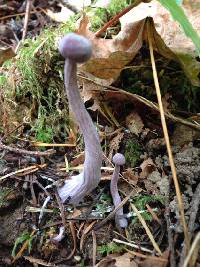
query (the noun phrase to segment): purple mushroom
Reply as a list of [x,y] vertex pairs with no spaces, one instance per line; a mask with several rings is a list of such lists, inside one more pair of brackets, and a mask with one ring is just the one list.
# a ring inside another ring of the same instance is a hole
[[68,201],[70,203],[75,205],[82,201],[84,196],[91,192],[98,184],[101,176],[102,154],[99,137],[96,130],[91,118],[86,109],[80,95],[77,83],[77,63],[82,63],[88,60],[92,53],[92,46],[89,40],[84,37],[74,33],[69,33],[60,40],[59,47],[59,51],[61,55],[65,58],[64,75],[64,80],[66,93],[68,98],[69,107],[73,114],[83,135],[84,139],[85,149],[85,156],[84,167],[83,172],[75,176],[72,176],[71,179],[66,180],[63,186],[58,189],[58,193],[60,197],[62,202]]
[[[119,177],[120,170],[120,166],[125,164],[125,157],[120,153],[116,153],[113,157],[113,163],[115,164],[115,168],[113,174],[110,185],[110,189],[113,200],[113,203],[115,207],[119,206],[121,202],[121,199],[119,194],[117,185]],[[115,221],[117,226],[121,228],[126,228],[128,224],[126,217],[125,219],[124,216],[123,211],[123,207],[122,207],[118,209],[115,214]]]

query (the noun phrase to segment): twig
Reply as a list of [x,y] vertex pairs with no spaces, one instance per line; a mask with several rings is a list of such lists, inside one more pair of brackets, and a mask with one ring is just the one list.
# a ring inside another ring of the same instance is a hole
[[24,149],[16,148],[5,145],[1,143],[0,142],[0,147],[1,151],[2,149],[12,152],[19,154],[31,155],[32,156],[38,157],[45,156],[49,156],[55,153],[55,150],[51,149],[44,152],[38,151],[29,151]]
[[0,142],[5,141],[7,138],[9,136],[23,126],[24,126],[24,122],[20,124],[12,130],[4,135],[1,139]]
[[[19,13],[10,15],[5,15],[7,16],[0,17],[0,21],[3,20],[5,20],[11,18],[20,16],[24,16],[25,14],[25,12],[23,12]],[[36,8],[36,11],[31,11],[30,14],[33,14],[37,12],[42,12],[46,14],[45,10],[44,10],[41,8]]]
[[190,262],[190,260],[192,256],[195,249],[195,248],[197,249],[199,248],[198,244],[200,240],[200,233],[199,231],[195,238],[189,251],[184,263],[182,267],[187,267]]
[[190,243],[188,230],[185,218],[184,210],[184,206],[183,203],[180,189],[177,176],[176,171],[175,165],[170,143],[165,116],[162,101],[160,89],[155,62],[153,50],[152,39],[152,33],[150,21],[149,19],[147,22],[147,32],[149,45],[150,55],[153,73],[154,82],[158,101],[160,112],[161,122],[163,130],[165,142],[166,144],[168,155],[172,173],[172,175],[176,191],[177,198],[180,216],[180,220],[183,227],[183,228],[185,239],[187,250],[189,250]]
[[114,23],[119,20],[119,18],[126,14],[127,13],[133,8],[138,5],[141,1],[139,0],[135,1],[133,1],[135,2],[123,10],[115,16],[103,26],[100,30],[95,33],[95,36],[98,37],[104,32],[106,31],[108,27],[109,27]]
[[140,252],[131,251],[125,248],[125,250],[131,254],[140,258],[143,258],[155,261],[166,262],[168,262],[168,260],[160,257],[154,256],[150,256],[139,253]]
[[144,247],[136,245],[137,244],[134,244],[124,241],[117,239],[113,239],[113,242],[120,243],[118,244],[123,244],[129,246],[133,248],[140,249],[142,251],[147,252],[152,254],[154,252]]
[[1,177],[0,176],[0,181],[4,180],[5,179],[14,175],[24,173],[25,171],[29,171],[29,173],[27,173],[27,174],[38,171],[38,170],[47,166],[46,164],[41,164],[43,165],[36,165],[27,167],[13,172],[7,174]]
[[188,228],[190,233],[193,233],[195,229],[194,230],[195,226],[195,222],[200,203],[200,184],[199,182],[198,186],[197,186],[192,198],[190,210],[189,210],[188,214],[190,214],[190,220],[189,218]]
[[138,218],[145,230],[148,236],[151,241],[152,244],[154,248],[158,253],[160,255],[162,255],[162,253],[152,234],[145,221],[134,204],[130,203],[131,206],[134,211],[137,215]]
[[[140,102],[149,107],[153,109],[158,112],[159,112],[159,108],[157,104],[139,95],[130,93],[125,91],[120,88],[118,88],[113,86],[103,85],[102,87],[102,84],[91,79],[90,78],[79,75],[78,75],[80,78],[91,82],[100,86],[101,86],[101,89],[92,89],[91,92],[100,91],[110,92],[113,94],[119,94],[127,96],[127,98],[132,99],[133,99],[136,101]],[[200,125],[191,122],[176,116],[175,116],[169,112],[164,112],[165,116],[173,121],[177,122],[192,128],[196,130],[200,131]]]
[[96,264],[96,259],[97,245],[96,235],[94,230],[92,230],[93,245],[93,266],[97,265]]
[[40,212],[38,222],[38,226],[41,222],[42,218],[44,214],[44,211],[47,205],[51,198],[49,195],[48,198],[47,196],[43,204]]
[[65,218],[64,205],[63,205],[57,192],[56,190],[55,194],[58,205],[60,210],[62,222],[64,227],[66,227],[66,222]]
[[[200,203],[200,197],[199,199],[200,191],[200,183],[199,183],[193,195],[192,202],[191,200],[190,211],[189,209],[188,214],[190,214],[190,220],[189,218],[188,228],[191,235],[189,236],[191,237],[194,231],[195,223],[196,218]],[[183,246],[181,253],[179,264],[179,266],[182,266],[186,256],[185,246]]]
[[170,181],[168,184],[167,191],[165,195],[165,200],[166,198],[165,205],[165,212],[164,214],[167,225],[168,241],[170,253],[170,267],[176,267],[175,253],[174,246],[174,242],[172,232],[170,219],[169,210],[169,195]]
[[26,4],[26,8],[24,21],[24,25],[23,30],[22,37],[21,41],[24,41],[27,33],[28,23],[30,15],[31,8],[32,4],[32,0],[27,0]]

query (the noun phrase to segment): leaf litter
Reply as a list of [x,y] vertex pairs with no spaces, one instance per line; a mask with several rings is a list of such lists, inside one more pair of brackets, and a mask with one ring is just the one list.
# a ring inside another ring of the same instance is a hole
[[[104,153],[108,160],[105,160],[106,167],[112,167],[110,161],[114,152],[126,150],[123,146],[124,139],[130,140],[135,152],[142,141],[144,149],[131,168],[127,165],[123,169],[120,189],[124,197],[130,193],[134,185],[137,189],[125,206],[127,212],[131,210],[131,203],[136,203],[136,197],[141,196],[140,205],[144,213],[143,218],[150,228],[155,239],[163,251],[163,256],[154,256],[141,253],[140,245],[152,250],[152,245],[137,219],[130,219],[127,231],[121,234],[121,238],[139,244],[137,248],[129,253],[122,253],[105,257],[97,254],[96,258],[100,261],[96,266],[167,266],[169,259],[169,253],[166,238],[165,226],[160,226],[153,217],[149,218],[148,209],[142,203],[148,203],[150,208],[157,208],[156,215],[165,225],[163,211],[164,207],[163,202],[157,200],[159,195],[166,197],[171,187],[170,197],[172,200],[166,208],[170,209],[174,232],[182,234],[182,228],[180,227],[176,196],[173,192],[173,186],[171,182],[171,174],[164,144],[160,141],[163,137],[159,120],[154,108],[155,95],[150,99],[150,103],[144,98],[137,97],[143,91],[145,86],[149,89],[153,87],[149,80],[149,73],[145,74],[148,84],[146,84],[141,74],[140,80],[139,93],[131,92],[130,94],[114,89],[116,85],[123,88],[122,72],[130,65],[135,64],[140,72],[145,73],[140,65],[149,66],[145,60],[147,48],[142,44],[146,39],[146,32],[144,10],[148,10],[154,19],[155,43],[155,49],[158,53],[156,59],[161,61],[161,72],[169,64],[167,60],[174,59],[180,63],[186,75],[195,86],[200,86],[197,77],[199,73],[199,64],[195,57],[194,47],[170,16],[155,0],[150,3],[142,3],[130,12],[136,12],[135,20],[124,17],[125,23],[121,19],[121,31],[112,39],[97,38],[89,29],[89,19],[84,15],[77,32],[84,35],[92,41],[94,47],[93,58],[79,69],[80,73],[80,81],[83,85],[83,93],[86,103],[93,102],[89,109],[100,114],[98,124],[102,141],[105,147]],[[198,184],[200,154],[197,131],[193,130],[196,135],[190,135],[181,143],[174,141],[173,149],[178,175],[183,191],[184,207],[186,211],[186,216],[190,215],[190,203],[193,199],[194,189]],[[99,218],[90,217],[90,205],[95,206],[99,200],[102,205],[108,203],[100,198],[104,193],[105,200],[109,195],[106,184],[103,180],[99,189],[93,193],[94,203],[90,195],[86,201],[86,208],[79,206],[75,216],[71,216],[73,209],[65,207],[66,220],[75,220],[75,236],[81,245],[77,253],[86,257],[86,262],[90,262],[91,258],[86,248],[91,247],[91,230]],[[46,170],[37,170],[36,176],[38,180],[46,179],[46,187],[51,182],[56,182],[55,176],[65,177],[66,173],[60,170],[60,165],[64,166],[64,160],[54,159],[47,164],[51,167]],[[57,266],[47,262],[50,254],[58,252],[58,248],[54,250],[50,244],[51,235],[48,231],[44,231],[38,240],[46,240],[42,247],[45,252],[40,254],[41,259],[25,256],[28,261],[45,266]],[[104,238],[97,240],[98,246],[106,244],[120,233],[114,234],[115,227],[112,220],[95,232],[98,235],[102,233]],[[73,166],[79,165],[84,161],[80,152],[82,148],[80,139],[75,154],[72,149],[69,162]],[[52,228],[60,224],[58,210],[52,218],[45,214],[42,228],[45,229],[50,224]],[[66,238],[59,246],[66,249],[62,257],[56,260],[56,264],[66,260],[72,247]],[[32,188],[32,195],[27,197],[28,202],[31,202],[36,192],[38,205],[41,206],[44,195],[38,188]],[[188,16],[195,21],[194,5],[187,4],[186,8],[191,12]],[[106,127],[114,128],[114,134],[104,137],[103,132]],[[169,97],[166,112],[171,112],[173,108],[173,98]],[[79,263],[80,258],[74,256],[70,263],[72,267]],[[20,182],[16,184],[19,177],[16,172],[12,174],[16,189]],[[53,198],[48,206],[53,210],[58,208]],[[180,124],[174,124],[178,132],[187,132],[187,128],[180,129]],[[13,243],[6,236],[2,244],[9,246]],[[197,215],[198,210],[192,215],[198,226]],[[16,223],[17,219],[14,213],[10,220]],[[172,129],[170,133],[173,139],[176,132]],[[20,176],[21,180],[32,174],[26,173],[25,176]],[[122,127],[119,132],[115,132],[115,128]],[[31,161],[25,158],[27,167]],[[170,67],[175,72],[177,65]],[[71,236],[70,232],[66,229],[66,235]],[[25,156],[19,155],[19,159],[23,160]],[[28,215],[34,221],[33,213]],[[126,251],[128,247],[124,246],[122,251]],[[199,31],[197,22],[194,27]],[[192,234],[197,230],[193,227]],[[110,91],[108,86],[113,86]],[[55,194],[52,190],[51,197]],[[109,108],[105,109],[105,103]],[[116,127],[116,121],[120,124]],[[10,162],[4,162],[4,166]],[[91,223],[85,223],[88,219]],[[109,232],[108,237],[104,236]],[[190,118],[189,113],[186,118]]]

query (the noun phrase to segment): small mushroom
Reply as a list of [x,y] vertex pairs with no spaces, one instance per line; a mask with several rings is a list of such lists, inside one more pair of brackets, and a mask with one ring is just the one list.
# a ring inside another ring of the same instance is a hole
[[69,107],[75,118],[84,138],[85,150],[85,158],[83,171],[79,175],[73,176],[69,179],[65,181],[64,185],[58,189],[58,193],[60,197],[62,202],[68,201],[70,203],[75,205],[82,201],[84,196],[91,192],[98,184],[101,176],[102,154],[99,137],[96,130],[91,118],[86,109],[80,95],[77,82],[77,63],[82,63],[88,60],[92,53],[92,46],[90,41],[84,37],[74,33],[69,33],[61,39],[59,45],[59,49],[60,53],[65,59],[64,74],[64,78],[65,88],[68,99]]
[[[120,153],[116,153],[113,157],[113,163],[115,164],[115,168],[113,174],[110,185],[110,189],[113,201],[114,206],[116,207],[120,205],[121,201],[121,199],[118,190],[118,185],[117,187],[119,176],[120,170],[120,166],[125,164],[125,157]],[[115,214],[115,221],[117,226],[121,228],[126,228],[128,224],[127,220],[124,216],[123,211],[123,207],[122,207],[118,209]]]

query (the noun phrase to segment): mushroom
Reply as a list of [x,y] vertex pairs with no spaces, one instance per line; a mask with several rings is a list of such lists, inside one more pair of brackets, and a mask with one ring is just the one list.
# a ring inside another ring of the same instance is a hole
[[[113,157],[113,163],[115,164],[115,168],[113,174],[110,185],[110,189],[113,201],[115,208],[120,205],[121,201],[120,195],[119,194],[117,185],[119,177],[120,170],[120,166],[125,164],[125,156],[120,153],[116,153]],[[118,209],[115,214],[115,221],[117,226],[121,228],[126,228],[128,224],[127,220],[124,216],[123,211],[123,207],[122,207]]]
[[84,37],[74,33],[69,33],[60,40],[59,47],[59,51],[61,55],[65,58],[64,75],[64,80],[65,88],[68,99],[69,107],[72,112],[77,123],[82,133],[84,138],[85,150],[85,158],[83,172],[77,175],[71,177],[71,179],[65,180],[64,185],[58,188],[58,193],[60,197],[62,202],[68,201],[70,203],[75,205],[82,201],[84,196],[91,192],[98,184],[100,180],[101,174],[102,156],[103,154],[101,148],[99,137],[96,130],[91,118],[86,109],[80,95],[77,82],[77,63],[82,63],[88,60],[92,53],[92,46],[90,41]]

